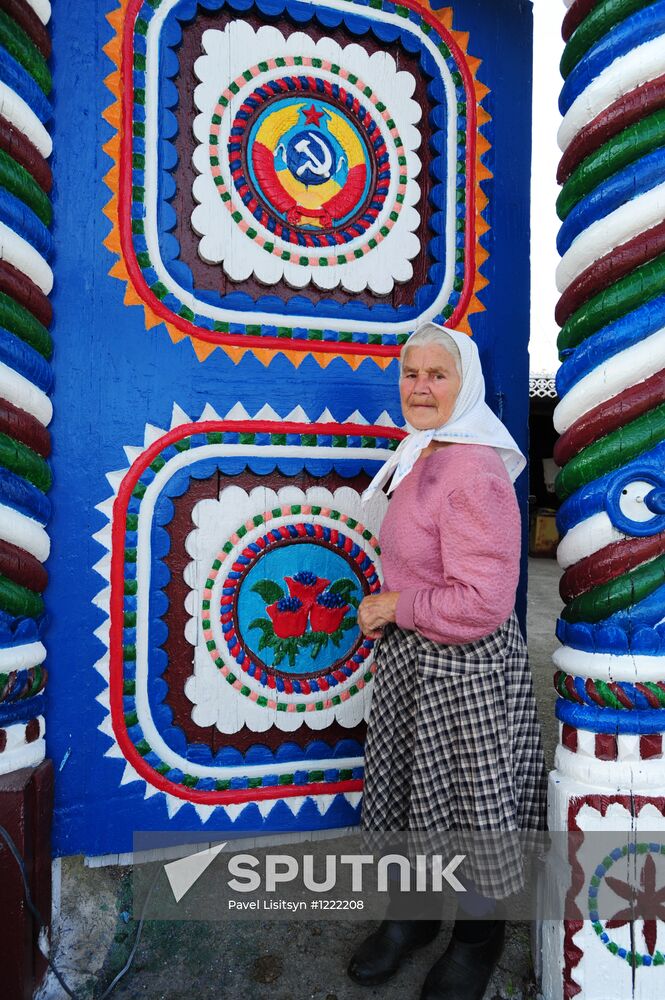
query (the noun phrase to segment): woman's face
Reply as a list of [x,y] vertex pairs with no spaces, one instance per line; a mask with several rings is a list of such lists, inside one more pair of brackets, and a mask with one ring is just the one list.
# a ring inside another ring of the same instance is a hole
[[446,423],[452,414],[461,385],[461,381],[452,355],[439,344],[431,344],[424,346],[414,346],[408,349],[404,357],[400,382],[400,396],[403,415],[408,422],[418,430],[427,430],[439,427]]

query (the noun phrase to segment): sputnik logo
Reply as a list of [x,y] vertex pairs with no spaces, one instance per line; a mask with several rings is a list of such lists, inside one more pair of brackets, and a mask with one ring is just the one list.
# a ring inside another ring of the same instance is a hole
[[227,841],[210,848],[177,860],[164,865],[164,869],[176,902],[179,902],[192,887],[226,845]]

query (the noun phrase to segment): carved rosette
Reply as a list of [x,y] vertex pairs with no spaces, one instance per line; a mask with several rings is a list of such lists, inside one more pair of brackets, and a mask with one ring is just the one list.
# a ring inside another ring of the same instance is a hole
[[188,803],[202,820],[254,829],[283,822],[285,805],[298,822],[316,827],[357,821],[363,774],[363,742],[374,674],[373,643],[359,632],[356,614],[362,597],[380,590],[381,576],[378,530],[387,500],[382,494],[365,505],[359,499],[379,464],[389,456],[404,435],[385,414],[372,426],[357,411],[341,424],[326,411],[313,421],[299,408],[282,418],[267,405],[251,417],[239,404],[221,418],[209,405],[196,421],[174,406],[171,428],[146,427],[143,446],[125,448],[130,466],[107,475],[114,494],[98,506],[109,522],[94,536],[107,552],[94,567],[107,583],[94,602],[109,618],[96,632],[107,649],[96,666],[108,685],[99,699],[109,712],[99,728],[113,741],[106,755],[124,762],[120,783],[143,781],[146,797],[161,793],[171,817]]
[[237,362],[248,350],[266,364],[280,351],[296,365],[310,353],[323,365],[340,356],[355,368],[368,356],[385,368],[418,323],[432,318],[471,333],[468,317],[482,308],[477,295],[488,282],[479,271],[489,252],[480,242],[490,228],[483,214],[489,200],[480,185],[492,176],[482,160],[490,145],[482,130],[490,117],[481,105],[488,89],[476,79],[479,62],[467,52],[469,34],[453,29],[453,11],[406,0],[403,6],[347,0],[311,4],[306,21],[287,5],[277,16],[271,0],[205,0],[126,0],[107,18],[116,33],[104,49],[117,68],[105,81],[115,100],[104,116],[116,131],[103,149],[115,161],[105,180],[113,195],[105,211],[113,226],[104,243],[119,258],[109,273],[127,282],[127,303],[143,305],[148,328],[164,323],[174,342],[188,337],[201,361],[219,347]]
[[[223,31],[208,29],[202,39],[205,52],[194,64],[200,83],[194,94],[199,112],[193,126],[200,143],[193,156],[198,175],[192,189],[198,205],[192,213],[192,226],[202,237],[198,251],[205,260],[223,263],[226,274],[238,281],[253,275],[266,286],[285,281],[296,289],[309,286],[358,292],[368,289],[384,295],[413,277],[412,259],[420,252],[418,205],[421,193],[418,185],[421,108],[413,97],[417,85],[412,73],[399,70],[391,54],[380,50],[370,55],[357,44],[342,47],[330,36],[316,41],[299,32],[286,38],[276,29],[266,26],[257,31],[245,22],[230,22]],[[246,239],[237,239],[238,227]]]

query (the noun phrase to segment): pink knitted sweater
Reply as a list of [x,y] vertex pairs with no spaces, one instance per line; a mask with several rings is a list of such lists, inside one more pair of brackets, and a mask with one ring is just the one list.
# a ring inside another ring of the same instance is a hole
[[418,460],[411,472],[394,491],[379,534],[386,591],[400,591],[396,614],[397,624],[404,629],[416,630],[434,641],[446,644],[467,643],[490,634],[510,616],[514,606],[520,560],[520,515],[513,486],[497,453],[488,446],[449,444]]

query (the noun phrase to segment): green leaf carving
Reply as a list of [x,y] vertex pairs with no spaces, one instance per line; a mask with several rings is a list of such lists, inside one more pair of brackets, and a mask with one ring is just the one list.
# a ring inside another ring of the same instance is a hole
[[286,654],[286,649],[284,648],[284,644],[279,644],[276,648],[273,665],[278,666],[283,660]]
[[269,631],[272,632],[273,628],[272,622],[267,619],[263,618],[258,618],[250,623],[249,628],[261,628],[265,632]]
[[330,586],[329,591],[336,594],[338,593],[344,595],[346,600],[348,601],[348,593],[356,589],[356,581],[348,578],[343,578],[336,581]]
[[250,590],[257,593],[267,604],[271,604],[277,601],[284,596],[284,591],[276,582],[266,579],[257,581]]

